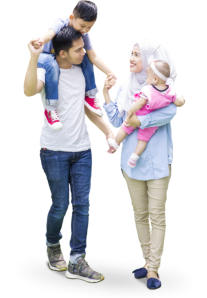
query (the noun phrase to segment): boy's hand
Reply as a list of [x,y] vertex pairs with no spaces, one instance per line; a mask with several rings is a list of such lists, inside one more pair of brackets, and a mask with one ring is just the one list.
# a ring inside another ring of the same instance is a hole
[[31,56],[40,56],[38,55],[42,52],[43,48],[43,43],[41,46],[40,44],[38,48],[37,48],[34,46],[33,41],[30,41],[30,43],[28,45],[29,50],[31,54]]
[[115,75],[112,73],[108,73],[107,75],[107,79],[111,87],[115,85],[117,79]]

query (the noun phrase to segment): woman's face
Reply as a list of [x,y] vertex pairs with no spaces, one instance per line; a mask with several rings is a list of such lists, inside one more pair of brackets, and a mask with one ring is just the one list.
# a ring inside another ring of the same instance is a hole
[[134,46],[131,54],[130,61],[130,72],[133,72],[138,73],[142,71],[143,70],[143,66],[142,61],[141,54],[139,49],[138,46]]

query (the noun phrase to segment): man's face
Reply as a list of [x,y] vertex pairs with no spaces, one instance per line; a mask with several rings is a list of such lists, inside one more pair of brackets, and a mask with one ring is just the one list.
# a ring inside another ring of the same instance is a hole
[[85,21],[84,20],[80,18],[75,18],[72,14],[70,17],[70,24],[74,29],[78,31],[82,34],[88,33],[92,27],[94,25],[95,21],[89,21],[91,22]]
[[77,40],[73,41],[72,46],[68,51],[64,51],[64,59],[70,64],[81,64],[83,60],[85,53],[84,47],[84,43],[82,37]]

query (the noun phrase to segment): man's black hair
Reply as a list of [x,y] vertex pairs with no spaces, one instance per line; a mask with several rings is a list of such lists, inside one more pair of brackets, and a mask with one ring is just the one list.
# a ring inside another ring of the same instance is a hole
[[72,46],[73,42],[74,41],[79,39],[83,35],[78,31],[74,29],[74,28],[70,26],[65,26],[67,27],[62,28],[55,36],[52,41],[53,42],[53,46],[55,53],[55,55],[59,55],[59,52],[62,50],[68,51]]
[[97,18],[97,7],[95,3],[91,1],[83,0],[82,0],[78,2],[73,11],[74,16],[77,18],[83,19],[83,20],[88,22],[95,21]]

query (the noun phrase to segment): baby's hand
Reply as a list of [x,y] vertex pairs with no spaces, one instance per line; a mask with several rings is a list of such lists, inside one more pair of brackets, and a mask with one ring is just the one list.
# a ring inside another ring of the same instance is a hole
[[177,96],[174,102],[175,105],[179,107],[184,105],[185,104],[185,100],[183,96]]
[[183,96],[179,96],[178,99],[180,103],[180,107],[181,106],[185,104],[185,100]]

